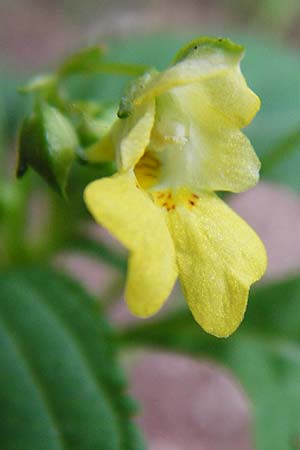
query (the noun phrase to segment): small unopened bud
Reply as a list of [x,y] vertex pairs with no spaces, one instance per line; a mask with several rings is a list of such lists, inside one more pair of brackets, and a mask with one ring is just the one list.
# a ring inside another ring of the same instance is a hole
[[78,141],[76,133],[70,121],[57,109],[43,102],[31,116],[24,119],[21,127],[19,139],[19,158],[17,168],[17,177],[23,176],[29,166],[42,176],[49,184],[53,188],[64,196],[69,173],[78,145]]

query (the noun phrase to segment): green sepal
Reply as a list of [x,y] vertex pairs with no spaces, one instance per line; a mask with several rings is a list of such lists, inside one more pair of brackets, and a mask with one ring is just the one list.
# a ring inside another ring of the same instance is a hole
[[203,54],[203,52],[207,52],[214,51],[218,49],[222,50],[228,53],[241,58],[244,52],[244,47],[240,45],[236,44],[229,39],[225,38],[211,37],[201,37],[195,39],[191,41],[179,50],[175,56],[173,62],[174,64],[191,57],[196,57]]
[[17,169],[17,177],[22,177],[30,165],[33,169],[38,173],[47,181],[52,188],[64,196],[69,173],[78,145],[78,140],[74,128],[68,119],[57,109],[45,103],[43,103],[38,106],[33,114],[29,117],[25,118],[22,124],[19,137],[19,155]]
[[154,77],[158,72],[152,67],[150,70],[130,83],[129,84],[123,96],[122,96],[117,114],[117,116],[121,119],[127,118],[132,112],[134,106],[134,102],[135,98],[139,97],[140,93],[144,90],[147,85]]

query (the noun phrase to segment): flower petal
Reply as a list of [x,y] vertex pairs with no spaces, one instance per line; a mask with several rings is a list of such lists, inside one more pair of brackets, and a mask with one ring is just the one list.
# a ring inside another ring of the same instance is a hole
[[195,93],[191,85],[183,90],[187,91],[190,90],[190,95],[184,97],[180,95],[181,107],[185,108],[186,102],[191,109],[194,105],[193,118],[191,133],[192,137],[190,143],[197,152],[199,159],[199,165],[194,167],[198,174],[198,178],[197,182],[201,184],[202,189],[217,191],[220,190],[234,192],[242,192],[252,187],[258,182],[259,178],[260,162],[249,140],[240,129],[224,116],[216,111],[213,105],[207,104],[202,100],[202,110],[195,100]]
[[[208,77],[201,79],[201,84],[196,83],[195,88],[204,94],[206,100],[213,108],[221,113],[231,120],[240,128],[244,127],[250,123],[260,107],[260,100],[254,92],[249,89],[240,69],[240,63],[244,53],[243,48],[227,39],[205,38],[201,38],[192,42],[182,49],[177,56],[177,60],[188,60],[197,56],[205,57],[205,52],[211,58],[221,49],[227,56],[227,65],[226,70],[217,70]],[[198,103],[199,94],[198,99],[193,97],[194,91],[189,99],[198,109],[202,107],[202,102]],[[209,48],[212,50],[209,55]]]
[[135,108],[128,118],[121,119],[117,119],[114,123],[110,131],[100,140],[86,151],[86,156],[89,161],[96,162],[110,161],[116,158],[120,171],[127,171],[135,165],[143,154],[150,140],[151,131],[154,123],[155,105],[155,101],[151,101],[146,104]]
[[145,85],[143,90],[136,91],[135,96],[132,100],[135,105],[140,104],[163,93],[173,88],[197,82],[203,82],[219,74],[226,74],[227,71],[234,67],[238,68],[244,53],[243,47],[237,45],[226,39],[208,38],[200,38],[189,46],[185,48],[177,58],[174,65],[154,77]]
[[174,240],[176,250],[179,275],[187,300],[195,319],[207,332],[219,337],[226,337],[235,331],[243,318],[246,307],[250,285],[262,276],[266,268],[266,254],[263,244],[253,230],[221,200],[213,194],[202,194],[189,209],[182,205],[177,206],[175,210],[169,213],[169,222],[170,230]]
[[250,123],[259,110],[261,103],[259,97],[249,88],[243,75],[241,72],[239,64],[233,64],[228,70],[219,72],[203,81],[202,89],[204,90],[209,104],[223,115],[239,128],[243,128],[250,124]]
[[113,137],[116,147],[118,165],[121,171],[126,171],[134,167],[143,154],[150,140],[151,131],[154,123],[155,105],[155,101],[151,101],[146,104],[135,108],[131,115],[127,118],[122,119],[118,119],[113,133]]
[[[156,148],[160,153],[160,159],[162,163],[161,178],[158,188],[185,186],[197,190],[241,192],[255,185],[259,178],[260,162],[256,155],[248,138],[241,132],[236,124],[211,104],[204,90],[200,85],[193,84],[188,86],[177,88],[160,96],[157,102],[157,120],[154,126],[150,148]],[[159,146],[154,140],[155,135],[162,136],[172,136]]]
[[88,185],[84,194],[85,201],[89,210],[99,224],[105,227],[131,251],[125,296],[130,310],[136,315],[142,317],[147,317],[155,313],[162,305],[169,295],[177,277],[174,246],[166,223],[163,211],[155,205],[147,194],[137,188],[134,173],[125,173],[108,178],[97,180]]
[[113,161],[115,157],[115,148],[112,139],[112,129],[101,139],[97,142],[89,147],[85,152],[85,156],[88,161],[93,163],[102,162]]

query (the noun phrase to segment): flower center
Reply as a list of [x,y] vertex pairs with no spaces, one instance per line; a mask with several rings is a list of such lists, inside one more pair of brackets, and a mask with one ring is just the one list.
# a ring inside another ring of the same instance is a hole
[[196,205],[199,200],[199,196],[196,194],[185,188],[182,188],[176,191],[167,190],[163,191],[156,191],[151,193],[154,203],[159,206],[163,208],[168,212],[175,210],[177,206],[183,206],[189,209],[191,209],[196,206]]
[[142,189],[149,189],[155,185],[158,181],[160,175],[161,167],[161,163],[154,153],[150,151],[146,151],[142,157],[136,165],[134,170],[138,182]]
[[183,206],[191,210],[198,202],[199,196],[191,191],[190,189],[183,187],[171,189],[169,188],[156,190],[150,189],[158,185],[161,174],[162,166],[162,162],[157,158],[157,153],[150,151],[146,151],[135,167],[134,171],[137,181],[137,186],[145,190],[149,190],[153,200],[156,205],[163,208],[168,212],[176,210],[176,206]]

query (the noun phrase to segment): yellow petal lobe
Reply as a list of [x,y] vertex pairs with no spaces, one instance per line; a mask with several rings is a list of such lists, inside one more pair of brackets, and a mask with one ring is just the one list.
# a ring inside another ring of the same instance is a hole
[[151,131],[154,123],[155,105],[155,101],[151,101],[146,104],[136,108],[128,118],[122,119],[118,119],[114,132],[114,142],[116,143],[117,159],[120,171],[126,171],[134,167],[143,154],[150,140]]
[[220,72],[205,80],[202,87],[206,94],[207,100],[213,107],[239,128],[243,128],[250,124],[256,114],[259,111],[261,103],[259,97],[249,88],[243,75],[240,69],[240,64],[230,66],[226,71]]
[[87,207],[97,222],[105,227],[121,242],[130,250],[130,254],[125,296],[129,308],[133,314],[142,317],[147,317],[158,311],[169,295],[177,278],[177,271],[174,246],[164,216],[163,211],[154,204],[148,195],[137,187],[134,173],[116,174],[114,177],[97,180],[89,184],[85,190],[84,197]]
[[217,38],[202,38],[185,49],[178,54],[173,65],[164,71],[149,79],[143,90],[137,90],[132,100],[135,105],[138,105],[160,95],[164,92],[180,86],[184,86],[191,83],[199,82],[203,82],[221,72],[226,72],[230,68],[238,65],[243,56],[243,48],[227,40],[221,40]]
[[250,285],[259,279],[265,271],[267,262],[265,248],[256,234],[243,220],[215,195],[203,193],[190,201],[189,206],[179,205],[169,215],[169,227],[175,243],[179,276],[188,304],[195,319],[205,331],[218,337],[226,337],[233,333],[243,319],[247,303]]
[[241,192],[255,185],[259,178],[260,162],[249,140],[238,127],[233,117],[228,117],[215,107],[204,88],[193,84],[188,86],[174,89],[168,93],[163,94],[157,99],[156,118],[150,144],[150,148],[156,148],[162,167],[159,182],[160,189],[184,186],[188,187],[192,190]]

